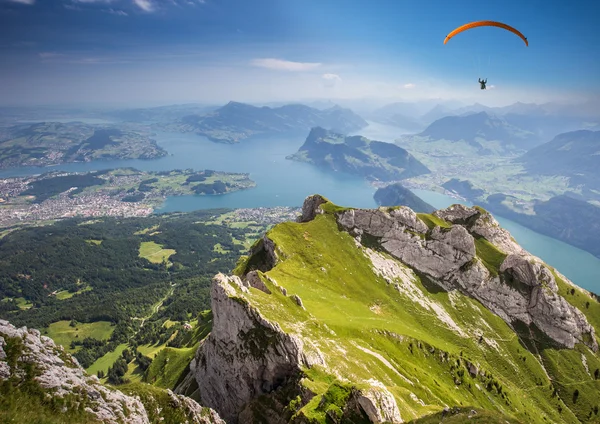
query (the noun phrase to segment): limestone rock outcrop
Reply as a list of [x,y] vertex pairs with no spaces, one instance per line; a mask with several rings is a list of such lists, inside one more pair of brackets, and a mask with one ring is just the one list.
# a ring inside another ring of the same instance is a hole
[[262,394],[269,393],[296,377],[300,371],[300,365],[310,366],[316,363],[322,363],[322,359],[304,355],[302,339],[287,334],[276,324],[271,323],[261,316],[260,312],[237,298],[237,290],[248,291],[246,283],[236,276],[227,276],[219,274],[214,277],[211,292],[213,319],[212,332],[200,348],[190,367],[198,383],[201,403],[217,410],[229,424],[238,423],[238,416],[246,403]]
[[[555,277],[542,260],[531,255],[518,245],[507,230],[503,229],[491,215],[481,208],[453,205],[448,208],[434,212],[434,216],[451,224],[449,228],[437,226],[430,230],[410,208],[402,207],[390,211],[386,208],[369,210],[353,209],[335,214],[339,225],[364,243],[371,237],[377,238],[380,245],[391,255],[425,276],[446,290],[459,290],[463,293],[478,300],[511,325],[519,321],[529,325],[534,325],[557,343],[572,349],[576,343],[584,343],[594,350],[598,350],[593,328],[582,313],[559,295]],[[484,238],[507,256],[498,269],[498,275],[492,275],[477,256],[475,238]],[[309,198],[305,203],[302,215],[315,216],[318,212],[312,212],[307,208],[320,204]]]
[[[122,423],[129,424],[141,424],[150,423],[148,412],[139,398],[125,395],[120,391],[103,386],[97,377],[88,375],[74,358],[52,340],[34,329],[17,328],[5,320],[0,320],[0,381],[8,380],[17,385],[24,379],[28,378],[26,370],[32,367],[36,370],[34,381],[51,396],[61,398],[76,398],[75,403],[84,407],[85,411],[94,416],[103,423],[112,424]],[[215,412],[202,407],[190,399],[170,393],[171,399],[180,407],[186,409],[190,424],[225,424]],[[11,352],[18,352],[10,359],[7,354],[9,342],[11,345]]]

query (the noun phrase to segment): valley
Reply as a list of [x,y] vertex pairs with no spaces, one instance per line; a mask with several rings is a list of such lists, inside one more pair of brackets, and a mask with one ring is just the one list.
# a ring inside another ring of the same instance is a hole
[[[370,127],[350,126],[353,136],[316,126],[309,132],[260,129],[246,132],[243,125],[222,137],[179,128],[182,133],[156,132],[152,138],[169,154],[150,160],[137,158],[62,164],[31,176],[31,168],[22,167],[0,172],[2,231],[0,241],[0,319],[38,329],[61,346],[102,383],[150,403],[172,390],[195,399],[235,423],[230,411],[241,406],[215,402],[211,390],[197,381],[211,381],[211,339],[229,337],[223,327],[223,313],[215,305],[239,304],[254,308],[288,335],[276,335],[254,324],[232,338],[244,342],[235,349],[252,370],[254,358],[272,353],[273,340],[286,340],[289,334],[302,338],[311,366],[300,366],[300,374],[290,375],[280,396],[270,389],[251,399],[239,417],[278,413],[321,423],[328,416],[349,417],[360,395],[374,406],[382,398],[390,407],[379,412],[391,419],[425,420],[445,414],[443,405],[470,405],[464,412],[457,406],[448,410],[457,419],[465,413],[506,421],[573,422],[595,415],[593,400],[586,394],[574,402],[571,391],[596,390],[595,367],[600,365],[588,335],[568,354],[555,347],[558,333],[539,334],[546,327],[528,324],[528,329],[504,324],[502,311],[485,309],[486,298],[448,286],[441,268],[454,266],[437,246],[466,225],[474,241],[473,259],[460,266],[460,272],[471,272],[524,293],[507,257],[524,254],[515,244],[528,234],[479,233],[447,211],[439,211],[406,189],[451,193],[459,202],[472,201],[506,217],[535,228],[519,216],[540,214],[540,199],[549,200],[566,192],[590,197],[583,187],[573,187],[568,177],[526,173],[525,165],[516,161],[523,151],[480,135],[472,139],[434,139],[424,134],[396,137],[396,146],[368,137]],[[417,218],[403,232],[405,250],[415,242],[438,253],[440,263],[433,267],[424,256],[416,262],[416,251],[404,256],[383,240],[377,229],[349,225],[352,208],[385,205],[379,212],[383,221],[403,211],[398,202],[415,208]],[[550,271],[559,296],[577,307],[596,329],[597,295],[582,289],[571,289],[568,268],[534,260]],[[164,127],[166,121],[187,116],[185,110],[137,111],[129,117],[138,120],[154,112],[168,117],[162,122],[115,123],[139,132]],[[577,380],[566,380],[560,361],[581,354],[593,372],[587,376],[577,367]],[[304,223],[295,222],[305,197],[318,192],[333,196],[337,203],[323,202],[315,220],[306,217],[316,208],[310,197],[303,203]],[[196,377],[189,366],[204,356],[208,364],[203,378]],[[369,369],[368,375],[344,362],[350,356]],[[484,323],[465,318],[465,308],[475,308]],[[307,398],[289,397],[299,386],[308,391]],[[587,277],[576,282],[594,290],[597,282]],[[350,250],[348,233],[361,235]],[[268,253],[267,238],[276,242],[276,252]],[[279,387],[279,376],[263,387]],[[214,291],[222,289],[230,294],[224,300]],[[420,388],[413,387],[417,378],[428,383]],[[563,260],[569,260],[568,247],[563,247]],[[284,342],[275,351],[291,349]],[[348,381],[334,377],[343,371]],[[480,215],[487,226],[492,218]],[[517,382],[508,368],[523,379]],[[294,359],[283,367],[293,369]],[[372,334],[368,341],[358,334]],[[391,317],[403,316],[402,324]],[[410,365],[418,363],[416,375]]]
[[148,216],[169,196],[222,194],[254,187],[255,183],[248,178],[248,174],[225,173],[208,170],[196,172],[192,170],[174,171],[144,172],[129,168],[83,173],[67,173],[56,171],[33,177],[9,178],[0,181],[0,227],[8,227],[39,223],[47,223],[53,220],[78,216],[85,217],[119,216],[123,217]]

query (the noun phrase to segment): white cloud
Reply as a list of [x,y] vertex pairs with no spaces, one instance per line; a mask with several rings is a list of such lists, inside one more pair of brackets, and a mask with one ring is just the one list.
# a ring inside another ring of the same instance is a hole
[[134,4],[144,11],[147,12],[153,12],[155,9],[154,4],[149,0],[133,0]]
[[125,11],[111,8],[106,10],[105,11],[105,12],[116,15],[123,16],[128,16],[128,15]]
[[335,87],[340,84],[342,83],[342,79],[339,75],[331,73],[327,73],[322,75],[322,79],[325,86],[326,87]]
[[33,5],[35,2],[35,0],[7,0],[13,2],[13,3],[17,3],[29,5]]
[[403,88],[407,89],[411,89],[416,87],[416,84],[412,83],[408,83],[403,85]]
[[323,64],[319,63],[297,62],[283,60],[271,58],[265,58],[263,59],[255,59],[251,62],[253,66],[261,67],[274,70],[291,71],[297,72],[302,71],[307,71],[312,70],[318,68]]
[[494,85],[491,85],[487,86],[487,89],[494,89],[497,87]]

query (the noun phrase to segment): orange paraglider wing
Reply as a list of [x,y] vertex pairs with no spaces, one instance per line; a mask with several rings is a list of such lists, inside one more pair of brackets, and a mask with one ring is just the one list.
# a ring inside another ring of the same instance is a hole
[[521,38],[525,43],[528,47],[528,41],[526,37],[520,32],[516,29],[510,26],[503,23],[492,21],[478,21],[474,22],[468,23],[459,27],[454,30],[445,38],[444,43],[445,44],[453,37],[458,34],[464,31],[474,28],[484,26],[493,26],[505,29],[515,34]]

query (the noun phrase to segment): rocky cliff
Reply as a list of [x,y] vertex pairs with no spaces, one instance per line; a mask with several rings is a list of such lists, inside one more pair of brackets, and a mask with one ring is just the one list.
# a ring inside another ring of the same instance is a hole
[[[596,336],[600,306],[589,293],[573,285],[561,274],[521,248],[484,209],[455,206],[429,214],[417,214],[406,206],[371,210],[340,208],[318,195],[307,198],[299,222],[279,224],[258,241],[249,255],[241,260],[233,275],[216,275],[212,285],[213,331],[200,347],[190,367],[190,377],[180,391],[194,391],[200,402],[215,409],[230,423],[403,422],[458,407],[471,407],[505,422],[584,422],[598,416],[600,358]],[[562,368],[569,362],[570,372]]]
[[[0,319],[0,391],[3,400],[0,410],[0,422],[33,422],[43,415],[47,423],[62,422],[113,423],[139,424],[165,422],[165,416],[175,410],[180,423],[224,423],[214,411],[202,407],[192,400],[168,391],[164,393],[168,405],[159,405],[145,398],[146,404],[137,396],[128,396],[120,391],[104,386],[97,377],[87,375],[75,359],[61,347],[35,329],[17,328],[6,321]],[[27,408],[37,409],[38,416],[27,414]],[[52,422],[52,416],[56,416],[57,420]]]

